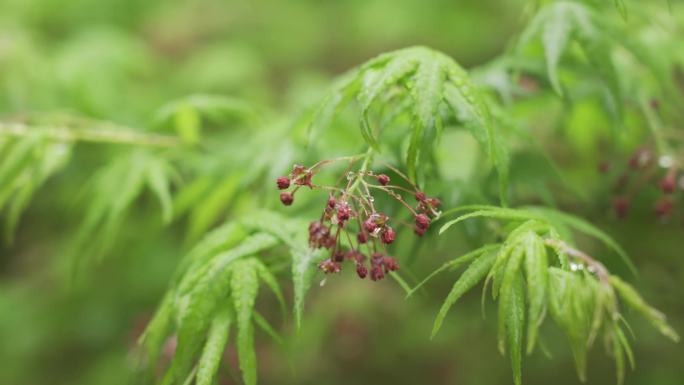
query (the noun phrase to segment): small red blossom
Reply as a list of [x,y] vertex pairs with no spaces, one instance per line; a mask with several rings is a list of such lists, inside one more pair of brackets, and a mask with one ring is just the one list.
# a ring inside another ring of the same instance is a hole
[[387,226],[383,232],[381,234],[381,241],[386,244],[390,244],[394,241],[396,237],[396,233],[395,232],[391,227]]
[[369,217],[369,218],[364,221],[363,223],[363,227],[368,233],[372,233],[377,229],[377,225],[373,219]]
[[283,190],[287,189],[290,185],[290,179],[287,177],[283,176],[278,178],[277,178],[276,182],[278,189]]
[[387,272],[399,270],[399,266],[395,258],[389,257],[384,257],[382,263],[385,269],[385,272]]
[[368,274],[368,270],[364,265],[360,264],[358,264],[356,268],[356,272],[359,277],[359,278],[364,279]]
[[383,271],[383,269],[380,265],[376,265],[371,268],[371,280],[376,281],[381,280],[383,279],[385,275]]
[[341,270],[341,265],[337,262],[335,262],[329,259],[325,260],[319,264],[319,269],[321,269],[324,273],[328,274],[333,273],[339,273]]
[[286,192],[282,192],[280,195],[280,200],[285,206],[289,206],[293,203],[294,199],[294,195],[292,193]]
[[347,220],[351,217],[352,211],[347,202],[342,202],[338,205],[337,214],[337,218],[339,222],[343,222]]
[[344,252],[337,250],[333,255],[333,261],[338,262],[343,262],[345,258],[345,253],[342,253]]
[[416,228],[423,229],[425,230],[429,228],[430,222],[430,220],[427,215],[423,214],[419,214],[415,216],[415,222]]
[[[363,279],[368,276],[375,281],[383,279],[387,273],[399,269],[398,261],[382,252],[376,252],[371,255],[362,253],[359,246],[366,244],[369,250],[386,250],[386,246],[394,242],[397,235],[394,229],[389,226],[390,217],[377,210],[375,206],[385,200],[376,201],[373,192],[378,191],[399,202],[413,214],[415,221],[415,230],[420,236],[429,228],[432,218],[439,213],[435,210],[441,204],[437,198],[429,198],[401,173],[397,173],[412,189],[402,186],[391,185],[390,177],[386,175],[364,170],[352,171],[356,157],[343,157],[333,160],[322,160],[310,167],[295,165],[289,175],[276,178],[277,187],[282,190],[295,186],[293,190],[280,192],[281,202],[288,206],[293,203],[295,192],[302,186],[307,186],[311,189],[326,191],[327,199],[319,219],[309,224],[309,246],[316,249],[330,249],[328,258],[318,264],[319,269],[328,274],[340,272],[346,262],[353,263],[359,278]],[[339,160],[348,160],[351,164],[335,185],[314,185],[312,179],[322,167]],[[414,195],[418,202],[417,208],[412,208],[405,202],[406,194]],[[373,177],[380,186],[369,183]],[[345,175],[347,180],[346,187],[342,187]],[[356,235],[356,242],[352,239]]]

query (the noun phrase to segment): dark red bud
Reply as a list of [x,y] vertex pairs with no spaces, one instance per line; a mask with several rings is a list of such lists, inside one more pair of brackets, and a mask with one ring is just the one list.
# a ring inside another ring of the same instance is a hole
[[424,214],[419,214],[415,216],[415,222],[416,228],[423,229],[425,230],[429,228],[430,223],[430,219]]
[[326,259],[319,264],[319,269],[320,269],[325,273],[327,274],[332,273],[339,273],[341,270],[341,266],[340,264],[329,259]]
[[381,241],[386,244],[390,244],[394,241],[396,237],[396,233],[395,232],[391,227],[387,226],[381,235]]
[[395,258],[389,257],[384,257],[383,262],[384,267],[386,272],[399,270],[399,266]]
[[383,269],[380,265],[377,265],[372,267],[371,272],[371,280],[376,281],[380,280],[384,278],[384,274]]
[[333,260],[336,262],[343,262],[345,258],[345,253],[344,253],[341,251],[336,251],[333,256]]
[[278,189],[282,190],[287,189],[290,185],[290,179],[284,176],[277,178],[276,182],[277,184]]
[[337,219],[341,222],[343,222],[349,219],[351,215],[351,209],[346,202],[342,202],[339,206],[337,212]]
[[427,229],[416,227],[414,229],[415,234],[421,237],[425,234],[426,230]]
[[334,197],[330,197],[327,203],[327,206],[332,209],[334,209],[336,204],[336,201]]
[[363,222],[363,228],[369,233],[370,233],[374,232],[377,228],[377,226],[375,222],[370,217]]
[[436,209],[440,207],[441,203],[441,202],[439,199],[435,198],[431,198],[427,199],[427,202],[431,207]]
[[280,195],[280,199],[282,203],[286,206],[289,206],[293,203],[294,199],[294,195],[288,192],[282,192]]
[[364,279],[368,274],[368,270],[364,265],[360,264],[358,264],[356,268],[357,276],[358,274],[359,278]]
[[381,174],[377,176],[377,179],[380,184],[384,186],[388,185],[390,181],[390,177],[384,174]]
[[357,240],[359,244],[364,244],[368,241],[368,237],[366,232],[362,231],[361,231],[357,233]]
[[418,191],[420,192],[415,193],[415,199],[420,202],[424,202],[426,200],[426,196],[425,193]]

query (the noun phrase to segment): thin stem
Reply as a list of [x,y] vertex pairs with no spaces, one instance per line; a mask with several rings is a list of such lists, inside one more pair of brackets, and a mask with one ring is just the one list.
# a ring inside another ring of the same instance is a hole
[[413,208],[405,202],[401,196],[393,191],[389,189],[388,189],[384,186],[380,186],[376,185],[368,184],[364,182],[364,184],[368,187],[382,190],[406,207],[415,217],[417,214]]
[[403,179],[416,190],[419,190],[417,186],[404,174],[396,168],[393,166],[387,163],[383,163],[383,165],[391,170],[398,175]]
[[373,150],[370,146],[364,156],[364,160],[360,169],[358,175],[353,184],[347,189],[347,193],[353,193],[357,187],[367,170],[370,164],[372,157]]
[[310,172],[311,171],[324,165],[344,160],[348,160],[352,163],[365,155],[361,154],[356,154],[358,155],[345,156],[331,159],[327,159],[319,161],[310,167],[309,168]]

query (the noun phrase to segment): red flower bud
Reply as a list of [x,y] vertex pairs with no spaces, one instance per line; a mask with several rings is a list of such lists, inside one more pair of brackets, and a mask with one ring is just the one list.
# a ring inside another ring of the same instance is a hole
[[371,280],[376,281],[380,280],[384,278],[384,274],[383,269],[381,266],[377,265],[372,267],[371,272]]
[[286,206],[290,206],[293,203],[294,199],[294,195],[288,192],[282,192],[280,195],[280,199],[282,203]]
[[420,191],[416,193],[415,194],[415,199],[420,202],[422,202],[426,200],[426,196],[424,192],[420,192]]
[[421,237],[425,234],[426,230],[427,229],[416,227],[414,229],[415,234]]
[[393,271],[395,271],[399,269],[399,265],[397,263],[395,258],[389,257],[384,257],[383,262],[384,267],[386,272]]
[[377,178],[378,182],[382,185],[385,186],[389,184],[390,180],[389,176],[388,176],[384,174],[381,174],[377,176]]
[[424,214],[419,214],[415,216],[415,222],[416,228],[424,229],[425,230],[429,228],[430,223],[430,219]]
[[364,265],[360,264],[358,264],[356,268],[357,276],[358,274],[359,278],[364,279],[368,274],[368,270]]
[[336,204],[336,201],[334,197],[330,197],[327,203],[327,206],[332,209],[334,209]]
[[333,260],[336,262],[343,262],[345,258],[345,253],[344,253],[341,251],[336,251],[333,256]]
[[386,244],[390,244],[394,241],[396,237],[396,233],[395,232],[391,227],[387,226],[386,226],[385,230],[382,232],[381,237],[381,241]]
[[325,273],[327,274],[332,273],[339,273],[341,270],[341,266],[340,264],[329,259],[326,259],[320,263],[318,267]]
[[377,228],[377,226],[374,220],[371,219],[373,218],[367,218],[363,223],[363,228],[369,233],[370,233],[374,232]]
[[368,237],[366,232],[362,231],[361,231],[357,233],[357,240],[359,244],[364,244],[368,241]]
[[435,198],[428,198],[427,201],[428,205],[436,209],[440,207],[441,203],[441,202],[439,199]]
[[284,176],[277,178],[276,182],[277,184],[278,189],[282,190],[287,189],[290,185],[290,179]]
[[377,253],[376,251],[371,257],[371,265],[374,266],[379,266],[382,264],[384,257],[381,253]]
[[346,202],[342,202],[341,204],[340,202],[337,212],[337,218],[339,222],[343,222],[349,219],[351,215],[351,209]]

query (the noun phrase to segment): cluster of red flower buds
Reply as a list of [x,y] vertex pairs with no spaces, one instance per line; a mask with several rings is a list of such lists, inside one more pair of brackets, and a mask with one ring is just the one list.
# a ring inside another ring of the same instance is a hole
[[[395,241],[397,233],[390,223],[392,219],[375,208],[375,199],[372,192],[384,193],[397,201],[410,212],[414,219],[413,230],[419,236],[423,236],[430,226],[431,220],[439,214],[440,200],[428,197],[413,184],[409,179],[396,169],[387,166],[403,180],[403,186],[391,184],[390,177],[385,174],[377,174],[366,170],[349,171],[361,157],[346,157],[337,159],[321,161],[310,167],[295,165],[290,175],[277,178],[276,182],[278,189],[283,190],[280,194],[280,201],[288,207],[294,202],[295,194],[303,185],[313,190],[325,190],[329,195],[320,218],[309,225],[309,243],[312,248],[324,248],[330,250],[330,256],[318,265],[325,274],[341,272],[345,260],[355,265],[357,275],[362,279],[368,276],[375,281],[383,279],[386,274],[399,269],[396,259],[388,256],[387,246]],[[324,165],[345,160],[349,162],[347,169],[334,186],[313,185],[312,178]],[[417,202],[415,207],[406,202],[404,195],[411,195]],[[346,179],[346,186],[338,186]]]
[[[613,210],[618,218],[624,218],[628,214],[632,199],[644,188],[650,185],[657,186],[661,193],[660,198],[655,202],[653,210],[655,215],[661,219],[668,218],[673,213],[678,192],[677,190],[684,191],[684,176],[672,158],[666,155],[658,157],[650,148],[639,148],[633,152],[623,170],[619,175],[614,186],[615,194],[612,201]],[[599,165],[599,172],[604,173],[609,173],[611,166],[608,162],[604,162]]]

